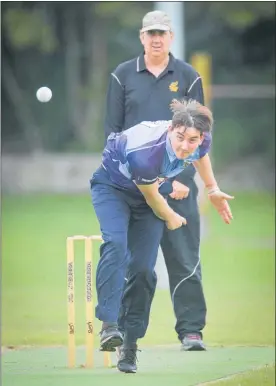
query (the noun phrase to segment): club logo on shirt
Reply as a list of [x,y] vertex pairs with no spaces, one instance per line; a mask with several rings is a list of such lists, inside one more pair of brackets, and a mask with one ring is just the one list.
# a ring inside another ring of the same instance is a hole
[[177,92],[179,87],[178,86],[178,81],[174,81],[176,82],[172,82],[169,86],[170,91],[175,92]]

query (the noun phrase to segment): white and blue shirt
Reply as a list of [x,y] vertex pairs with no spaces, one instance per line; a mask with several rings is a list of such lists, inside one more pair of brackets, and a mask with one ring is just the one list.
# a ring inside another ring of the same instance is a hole
[[202,143],[196,150],[196,151],[183,160],[177,158],[172,148],[168,134],[168,128],[171,124],[171,121],[160,121],[152,122],[144,121],[137,125],[120,133],[111,133],[108,138],[106,146],[103,152],[102,165],[108,173],[111,182],[125,189],[137,191],[136,184],[151,184],[160,179],[164,180],[173,178],[180,173],[192,162],[201,158],[208,153],[212,140],[211,133],[204,133],[204,139]]

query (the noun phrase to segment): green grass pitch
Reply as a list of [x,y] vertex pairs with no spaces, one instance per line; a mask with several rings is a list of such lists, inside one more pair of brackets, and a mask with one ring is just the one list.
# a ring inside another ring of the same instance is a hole
[[[75,234],[99,234],[99,227],[88,195],[79,196],[63,195],[39,195],[3,197],[2,204],[2,346],[43,346],[47,349],[52,346],[65,346],[67,340],[66,331],[66,237]],[[219,347],[227,349],[237,346],[275,346],[274,318],[275,313],[274,208],[274,197],[269,195],[235,194],[235,200],[231,203],[234,219],[231,225],[224,225],[217,214],[211,208],[208,212],[208,232],[202,243],[201,250],[203,281],[208,308],[207,325],[204,331],[204,339],[210,348],[209,359],[213,358]],[[160,358],[166,356],[173,346],[178,358],[181,354],[174,329],[175,322],[169,294],[167,290],[157,290],[152,309],[149,329],[147,335],[141,342],[141,347],[151,353],[153,347],[168,345],[168,349],[161,350]],[[84,247],[79,241],[76,250],[76,310],[77,344],[84,345]],[[10,367],[4,360],[14,353],[21,355],[24,350],[12,350],[4,354],[3,372],[6,385],[17,385],[16,380],[9,372]],[[151,371],[145,371],[139,382],[161,385],[163,377],[154,376],[156,368]],[[54,374],[64,375],[64,382],[59,378],[59,384],[73,384],[65,381],[68,369],[60,371],[45,371],[45,379],[53,379]],[[100,378],[103,386],[107,382],[113,370],[105,370]],[[31,380],[35,377],[30,369],[30,377],[25,385],[44,385],[41,380],[37,383]],[[197,384],[197,379],[184,383],[182,375],[179,379],[181,386]],[[177,365],[173,367],[173,374],[178,374],[177,369],[180,365],[172,354],[168,355]],[[95,243],[94,250],[94,269],[97,262],[99,245]],[[100,370],[96,370],[87,378],[95,377],[95,385]],[[271,363],[267,358],[263,361],[257,361],[254,365]],[[267,380],[271,371],[269,367],[263,370]],[[217,378],[219,374],[210,377],[205,374],[203,379],[209,380]],[[242,371],[234,368],[227,370],[226,374]],[[97,322],[94,330],[99,331],[101,325]],[[57,385],[53,381],[45,382],[45,385]],[[167,374],[163,366],[160,376]],[[226,380],[220,385],[229,385]],[[63,360],[59,359],[62,370]],[[254,377],[260,376],[256,371]],[[96,335],[96,346],[99,339]],[[118,373],[118,381],[122,379]],[[82,381],[76,377],[76,382]]]

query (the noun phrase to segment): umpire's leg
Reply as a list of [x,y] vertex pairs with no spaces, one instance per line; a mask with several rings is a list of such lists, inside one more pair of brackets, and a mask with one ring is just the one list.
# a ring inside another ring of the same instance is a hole
[[200,333],[205,326],[206,312],[206,305],[201,280],[201,270],[199,253],[200,237],[200,221],[197,200],[198,189],[193,179],[189,178],[184,183],[191,189],[188,198],[181,200],[168,199],[168,203],[175,211],[183,216],[187,219],[187,225],[180,228],[174,231],[169,231],[165,226],[161,245],[167,268],[169,277],[170,289],[175,315],[177,320],[175,328],[181,342],[186,333]]

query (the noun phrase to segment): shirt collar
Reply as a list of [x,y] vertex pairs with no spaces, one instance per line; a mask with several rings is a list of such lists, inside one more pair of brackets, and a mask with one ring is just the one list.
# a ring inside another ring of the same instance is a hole
[[[144,52],[142,52],[137,59],[136,64],[136,68],[137,72],[141,72],[147,70],[144,57]],[[167,72],[174,72],[175,68],[175,60],[174,56],[170,53],[169,54],[169,61],[168,65],[166,69]]]
[[166,149],[170,162],[172,162],[177,158],[172,148],[171,142],[169,138],[169,135],[167,135],[166,140]]

